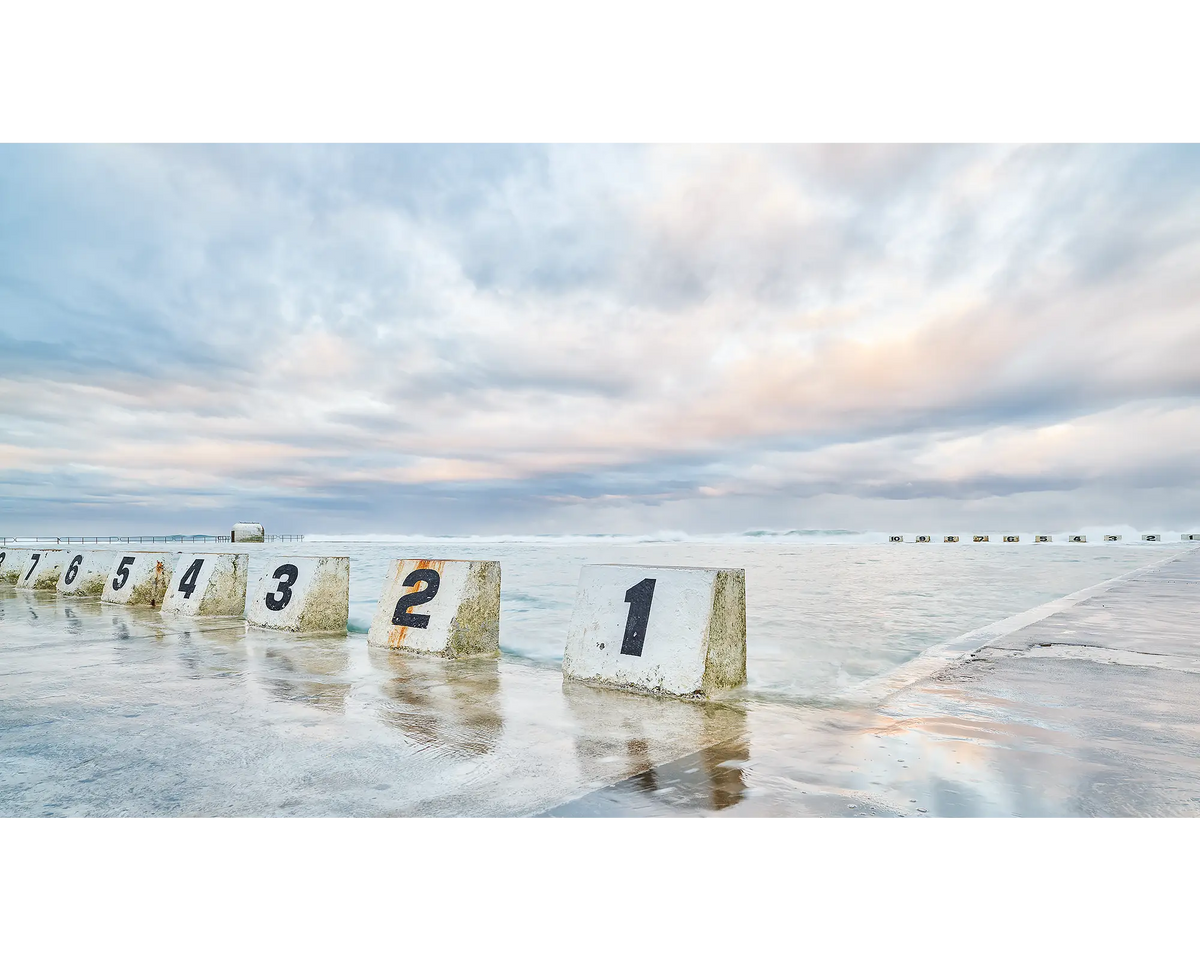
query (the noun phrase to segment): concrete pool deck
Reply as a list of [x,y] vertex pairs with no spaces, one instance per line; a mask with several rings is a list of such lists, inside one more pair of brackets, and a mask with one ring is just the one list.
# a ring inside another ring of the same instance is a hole
[[745,815],[826,816],[1188,815],[1200,812],[1200,552],[1191,549],[1033,612],[953,641],[845,699],[807,704],[739,694],[706,704],[663,700],[563,683],[559,671],[517,660],[451,662],[369,648],[362,634],[298,637],[249,628],[240,619],[166,619],[159,613],[0,587],[0,816],[29,816]]

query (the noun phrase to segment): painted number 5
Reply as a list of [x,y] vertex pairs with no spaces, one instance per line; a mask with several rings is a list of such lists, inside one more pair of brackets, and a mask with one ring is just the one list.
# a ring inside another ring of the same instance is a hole
[[426,583],[425,588],[403,595],[397,603],[392,620],[392,624],[423,629],[427,627],[430,619],[429,615],[408,613],[411,607],[427,603],[435,598],[440,586],[440,574],[434,569],[416,569],[405,578],[402,585],[410,587],[420,583]]
[[642,653],[656,581],[648,577],[626,591],[624,601],[630,605],[620,654],[640,657]]

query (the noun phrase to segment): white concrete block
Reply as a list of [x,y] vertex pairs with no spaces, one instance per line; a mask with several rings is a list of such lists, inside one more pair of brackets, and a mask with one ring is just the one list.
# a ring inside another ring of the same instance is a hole
[[[1200,540],[1200,534],[1181,534],[1181,540],[1188,541],[1195,541]],[[2,570],[0,570],[0,579],[2,579]]]
[[245,613],[248,560],[248,554],[222,553],[180,555],[162,603],[162,613],[195,616],[230,616],[243,617]]
[[231,542],[265,542],[265,530],[261,524],[245,522],[234,523],[231,533]]
[[1048,535],[1035,535],[1034,540],[1035,543],[1047,543],[1052,542],[1052,536]]
[[931,537],[928,535],[919,535],[915,538],[915,542],[920,543],[927,543],[931,542]]
[[973,542],[979,543],[980,542],[989,542],[989,535],[973,535]]
[[392,561],[384,588],[368,633],[368,645],[428,653],[449,658],[479,655],[499,656],[499,636],[501,572],[500,563],[493,561],[404,559]]
[[590,565],[583,567],[568,633],[562,670],[567,678],[639,691],[698,698],[746,682],[745,570],[683,567],[644,567],[628,565]]
[[890,535],[889,538],[889,542],[894,543],[903,543],[903,535]]
[[1104,535],[1102,539],[1106,542],[1113,542],[1122,540],[1122,535]]
[[948,535],[944,537],[944,542],[949,543],[955,543],[959,542],[959,536],[955,535]]
[[158,607],[162,605],[165,594],[180,555],[176,553],[131,551],[115,554],[109,567],[101,597],[102,602],[125,605]]
[[1149,542],[1161,542],[1161,535],[1155,534],[1143,534],[1141,540]]
[[0,548],[0,583],[16,584],[31,553],[29,549],[4,546]]
[[112,554],[108,551],[98,551],[72,550],[68,549],[64,554],[61,574],[56,586],[59,596],[101,597],[111,564]]
[[18,589],[29,590],[55,590],[60,575],[64,551],[52,550],[32,549],[15,584]]
[[268,559],[263,572],[248,595],[246,619],[248,623],[261,627],[298,632],[345,631],[347,626],[350,561],[348,557],[274,557]]
[[1086,535],[1068,535],[1068,542],[1075,543],[1086,543]]
[[1019,535],[1005,535],[1003,538],[1003,542],[1008,543],[1016,543],[1020,541]]

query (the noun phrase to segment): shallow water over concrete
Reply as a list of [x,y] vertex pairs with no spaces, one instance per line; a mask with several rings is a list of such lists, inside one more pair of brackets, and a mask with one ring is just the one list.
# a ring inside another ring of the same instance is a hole
[[[1197,619],[1197,554],[1191,554],[1030,625],[1011,635],[880,703],[854,701],[838,686],[819,697],[789,696],[769,682],[704,705],[563,684],[557,665],[507,653],[498,661],[452,662],[367,647],[364,634],[299,637],[247,627],[241,620],[164,618],[157,612],[0,588],[0,815],[689,815],[868,815],[1181,814],[1200,810],[1198,674],[1189,667]],[[869,653],[870,632],[846,637],[849,647]],[[1126,552],[1142,562],[1179,552]],[[760,618],[784,618],[785,611],[768,603]],[[793,665],[806,657],[802,647],[779,662]]]

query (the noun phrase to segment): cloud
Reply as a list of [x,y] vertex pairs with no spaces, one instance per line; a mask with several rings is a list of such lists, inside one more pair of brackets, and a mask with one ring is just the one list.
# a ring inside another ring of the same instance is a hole
[[204,523],[252,507],[285,527],[375,529],[398,506],[447,531],[637,529],[662,516],[707,531],[761,525],[822,503],[835,526],[937,504],[939,509],[1062,510],[1067,490],[1094,511],[1141,510],[1197,522],[1189,486],[1200,450],[1200,316],[1200,152],[1194,148],[306,147],[0,147],[0,504],[10,525]]

